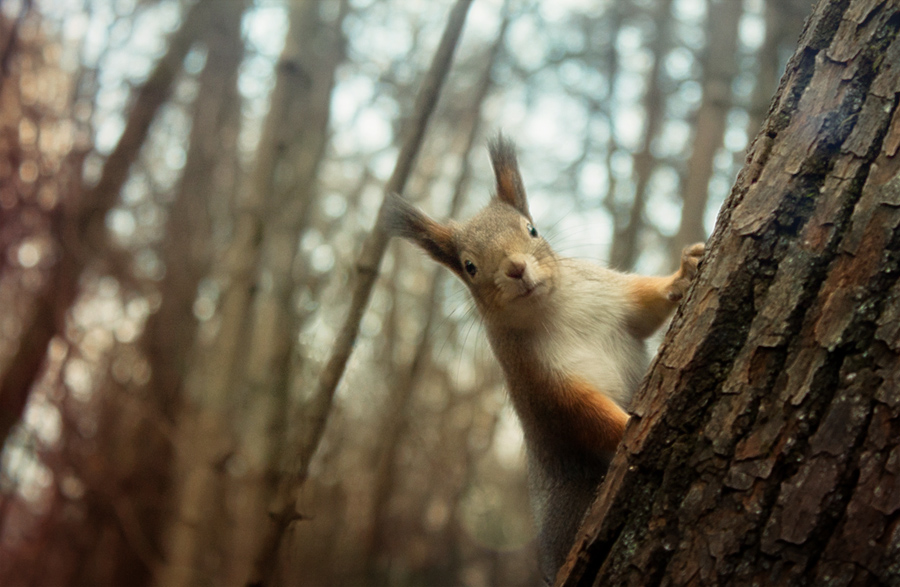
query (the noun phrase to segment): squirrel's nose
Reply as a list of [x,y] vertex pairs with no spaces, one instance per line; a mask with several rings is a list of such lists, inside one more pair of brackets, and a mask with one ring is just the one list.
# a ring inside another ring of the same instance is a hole
[[518,260],[509,259],[506,269],[506,275],[511,278],[516,279],[521,279],[525,272],[526,268],[526,262],[523,260]]

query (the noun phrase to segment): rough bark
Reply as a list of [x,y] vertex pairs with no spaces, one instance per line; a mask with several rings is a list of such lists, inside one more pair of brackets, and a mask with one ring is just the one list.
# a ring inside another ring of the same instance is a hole
[[897,398],[900,300],[900,114],[897,107],[900,94],[900,5],[872,0],[828,0],[817,4],[784,77],[762,134],[758,137],[720,217],[698,279],[677,316],[634,404],[634,415],[612,467],[557,584],[857,585],[897,584],[900,499],[900,403]]

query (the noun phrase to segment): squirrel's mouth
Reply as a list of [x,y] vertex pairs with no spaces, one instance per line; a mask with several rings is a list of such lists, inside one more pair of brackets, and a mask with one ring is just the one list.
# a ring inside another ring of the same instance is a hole
[[541,296],[549,291],[549,287],[542,280],[534,283],[528,284],[523,283],[520,288],[520,292],[516,297],[516,299],[528,299]]

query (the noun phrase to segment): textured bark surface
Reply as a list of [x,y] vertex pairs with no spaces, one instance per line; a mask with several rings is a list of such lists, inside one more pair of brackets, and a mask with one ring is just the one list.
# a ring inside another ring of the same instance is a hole
[[849,585],[900,584],[900,320],[900,116],[897,106],[900,89],[900,4],[873,0],[820,1],[807,24],[761,133],[720,217],[698,280],[680,311],[634,405],[634,415],[616,459],[557,583],[563,585]]

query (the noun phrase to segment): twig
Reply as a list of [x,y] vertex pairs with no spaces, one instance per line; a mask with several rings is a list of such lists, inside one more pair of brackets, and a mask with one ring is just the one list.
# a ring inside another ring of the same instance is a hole
[[[369,300],[389,238],[385,230],[382,205],[378,218],[356,262],[357,282],[346,319],[338,335],[330,357],[319,377],[317,387],[305,416],[303,435],[298,452],[298,472],[301,478],[305,476],[310,461],[320,442],[331,407],[335,391],[344,371],[358,334],[359,326]],[[385,186],[385,193],[401,193],[410,174],[414,160],[422,143],[428,120],[435,107],[441,87],[447,75],[455,48],[463,26],[467,12],[472,0],[458,0],[453,8],[434,59],[417,98],[409,134],[401,149],[393,174]]]

